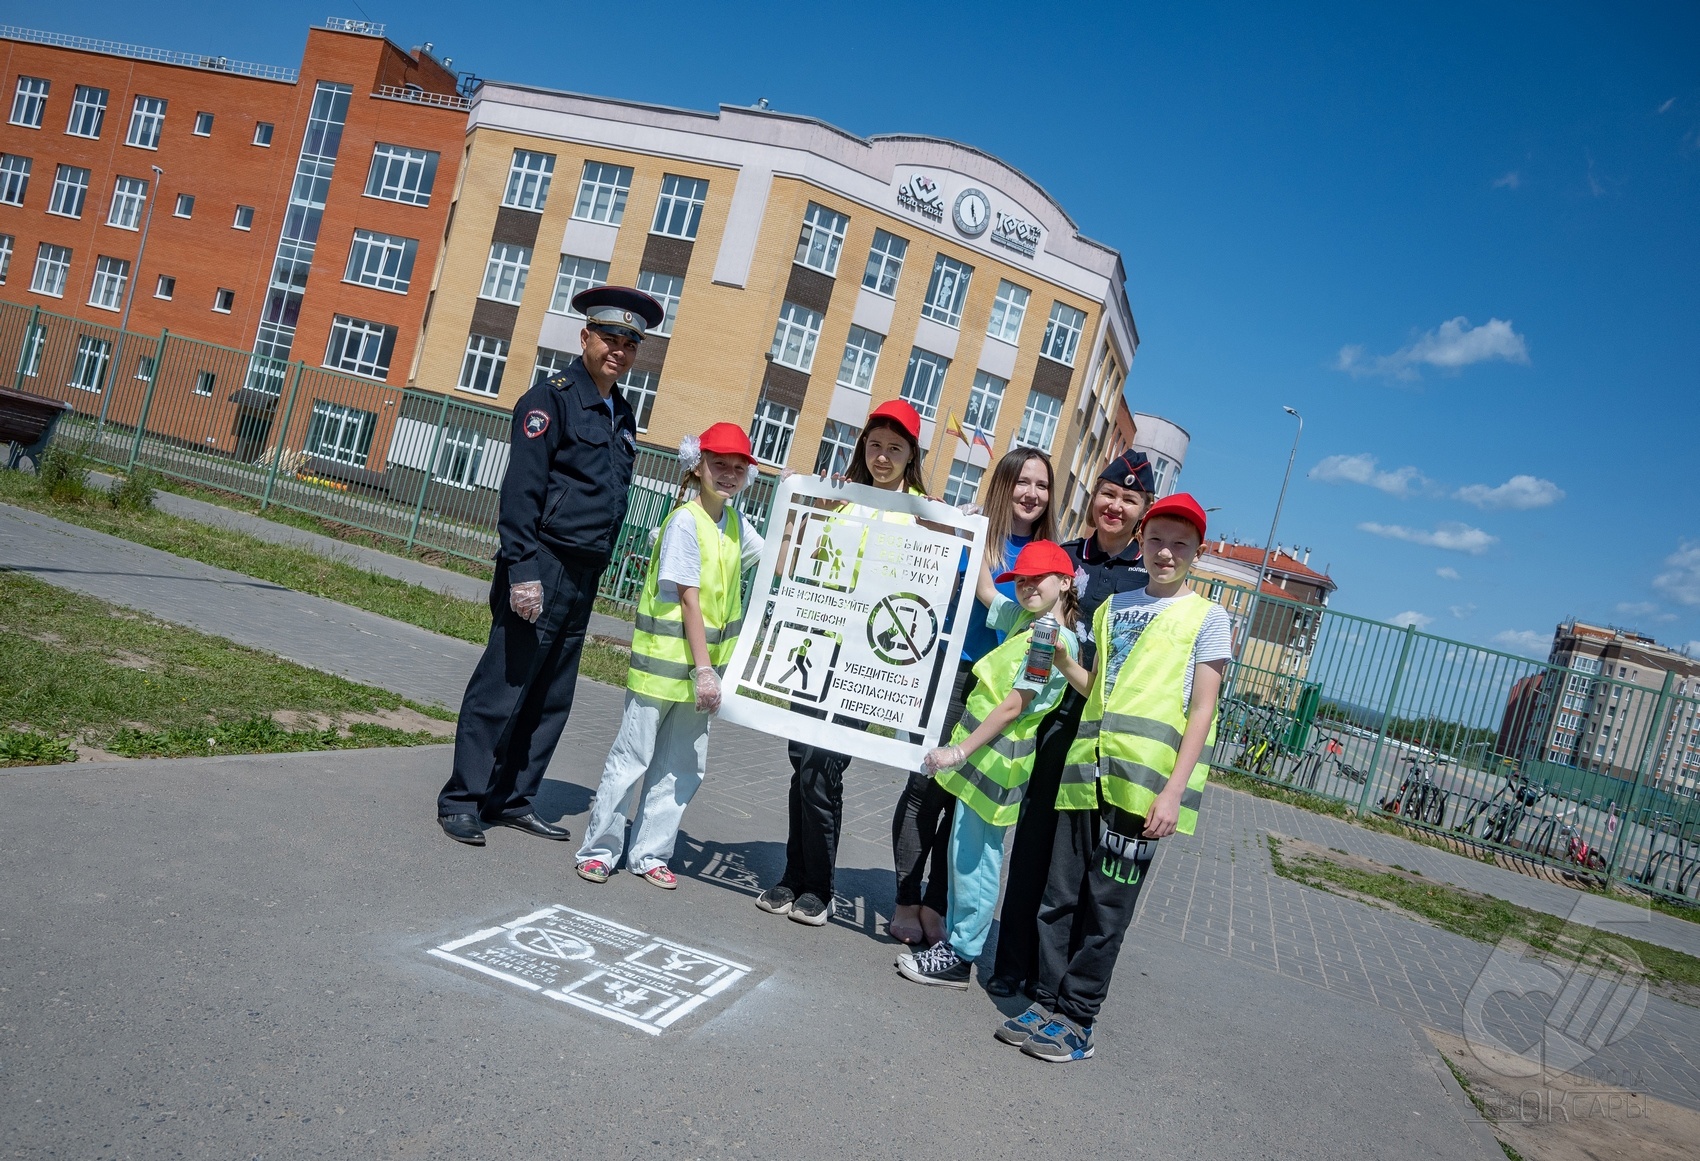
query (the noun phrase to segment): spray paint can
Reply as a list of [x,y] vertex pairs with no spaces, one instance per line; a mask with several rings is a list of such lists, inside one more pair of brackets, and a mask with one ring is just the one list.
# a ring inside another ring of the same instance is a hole
[[1025,663],[1025,676],[1030,681],[1042,683],[1049,679],[1052,671],[1055,648],[1060,626],[1052,613],[1047,612],[1032,624],[1029,646]]

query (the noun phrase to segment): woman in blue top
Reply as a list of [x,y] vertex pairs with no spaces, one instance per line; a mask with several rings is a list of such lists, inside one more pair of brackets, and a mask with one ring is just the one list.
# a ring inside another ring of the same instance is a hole
[[[944,938],[949,879],[947,862],[954,798],[925,774],[911,773],[897,804],[891,826],[897,880],[896,905],[888,930],[899,942],[932,946]],[[1050,459],[1035,448],[1019,447],[1004,455],[993,471],[984,491],[984,510],[988,525],[983,567],[987,580],[1012,568],[1019,551],[1032,540],[1054,540],[1055,529],[1052,506],[1053,474]],[[986,625],[987,606],[975,601],[941,736],[946,739],[961,715],[974,681],[973,664],[1000,644],[1003,636]],[[1015,584],[1008,581],[996,588],[1013,602]]]

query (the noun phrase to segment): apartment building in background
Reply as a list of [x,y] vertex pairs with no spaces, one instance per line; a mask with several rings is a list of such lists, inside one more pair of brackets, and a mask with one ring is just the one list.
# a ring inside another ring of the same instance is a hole
[[[158,399],[150,423],[199,446],[255,454],[268,443],[272,407],[295,361],[377,383],[402,384],[412,364],[458,172],[469,102],[457,92],[455,74],[426,47],[407,50],[386,40],[379,25],[335,19],[309,31],[299,70],[9,27],[0,28],[1,92],[8,114],[0,129],[0,299],[91,324],[75,337],[75,360],[49,384],[33,384],[29,357],[18,386],[62,397],[68,388],[99,394],[119,375],[148,378],[149,343],[120,347],[126,366],[113,370],[113,331],[129,306],[128,330],[156,335],[162,331],[254,353],[237,371],[202,372],[181,389],[184,399]],[[378,415],[327,401],[315,427],[328,455],[387,445]]]
[[[664,449],[719,419],[748,425],[759,459],[770,468],[842,468],[869,410],[886,399],[905,397],[921,412],[928,487],[954,503],[974,498],[992,460],[1017,444],[1041,447],[1056,458],[1061,511],[1078,514],[1110,442],[1137,340],[1118,252],[1081,236],[1063,208],[1021,172],[970,146],[915,134],[860,138],[812,118],[728,105],[711,114],[487,81],[474,95],[466,155],[413,381],[418,388],[509,409],[540,371],[553,370],[579,351],[582,321],[569,306],[575,292],[599,281],[633,285],[655,296],[667,310],[620,387],[636,411],[643,442]],[[988,438],[972,447],[945,432],[952,415]]]
[[[1321,613],[1338,587],[1327,573],[1310,568],[1311,549],[1275,545],[1262,586],[1262,594],[1301,606],[1273,601],[1259,602],[1254,615],[1252,595],[1258,589],[1258,575],[1264,556],[1264,548],[1221,539],[1206,542],[1189,575],[1189,586],[1228,610],[1243,667],[1237,680],[1241,695],[1255,691],[1268,698],[1287,691],[1288,679],[1305,679],[1321,625]],[[1149,417],[1137,416],[1143,438]],[[1173,491],[1173,476],[1167,482]]]

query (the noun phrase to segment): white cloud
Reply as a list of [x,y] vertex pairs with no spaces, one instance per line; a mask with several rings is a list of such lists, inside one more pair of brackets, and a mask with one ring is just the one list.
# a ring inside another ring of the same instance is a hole
[[1495,635],[1492,639],[1495,644],[1509,651],[1515,651],[1536,657],[1545,658],[1550,652],[1552,641],[1551,635],[1527,630],[1506,630]]
[[1565,498],[1565,492],[1551,481],[1528,475],[1517,475],[1495,488],[1480,483],[1466,486],[1454,493],[1454,498],[1484,508],[1527,510],[1548,506]]
[[1676,551],[1665,559],[1666,570],[1655,577],[1652,583],[1653,587],[1679,603],[1690,606],[1700,606],[1700,541],[1683,540]]
[[1648,616],[1658,612],[1660,607],[1656,603],[1650,602],[1621,602],[1616,605],[1616,611],[1620,614],[1628,616]]
[[1449,606],[1449,611],[1455,619],[1465,619],[1472,615],[1477,608],[1476,604],[1470,603],[1458,604]]
[[1675,98],[1673,97],[1668,99],[1659,106],[1657,113],[1661,115],[1669,111],[1673,106],[1675,102]]
[[1457,570],[1448,566],[1436,569],[1436,575],[1442,579],[1456,581],[1461,579],[1460,575]]
[[1501,361],[1525,365],[1530,362],[1526,340],[1514,330],[1511,321],[1492,318],[1480,327],[1472,327],[1464,316],[1458,316],[1423,334],[1413,343],[1389,355],[1365,358],[1365,348],[1359,344],[1342,347],[1336,359],[1335,368],[1357,377],[1376,376],[1409,382],[1419,379],[1422,365],[1453,372],[1478,362]]
[[1512,170],[1492,181],[1489,188],[1496,189],[1506,188],[1514,190],[1519,188],[1522,180],[1519,171]]
[[1456,522],[1443,522],[1433,530],[1412,529],[1397,525],[1385,525],[1373,522],[1364,522],[1357,526],[1359,530],[1383,537],[1449,550],[1479,555],[1498,542],[1498,538],[1480,529]]
[[1407,497],[1429,482],[1415,466],[1406,466],[1391,472],[1377,470],[1377,458],[1366,453],[1354,455],[1336,455],[1327,457],[1321,461],[1308,473],[1309,477],[1330,483],[1355,483],[1369,486],[1396,496]]
[[1424,628],[1433,622],[1434,618],[1425,614],[1415,611],[1404,611],[1390,618],[1391,623],[1398,625],[1409,625],[1420,629]]

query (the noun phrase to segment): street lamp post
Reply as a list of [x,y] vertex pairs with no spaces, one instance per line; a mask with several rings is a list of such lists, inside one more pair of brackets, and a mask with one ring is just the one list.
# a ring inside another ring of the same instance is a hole
[[1235,655],[1236,662],[1252,632],[1260,605],[1263,586],[1268,573],[1282,508],[1303,426],[1303,416],[1291,406],[1283,406],[1283,411],[1299,420],[1266,544],[1262,558],[1244,632]]
[[155,206],[162,192],[163,169],[157,165],[151,165],[154,176],[153,188],[149,197],[134,268],[128,283],[107,389],[103,393],[101,410],[97,424],[96,439],[102,437],[110,403],[122,373],[122,358],[128,323],[136,289],[141,279],[141,268]]

